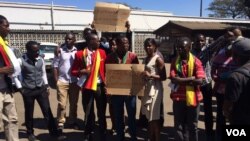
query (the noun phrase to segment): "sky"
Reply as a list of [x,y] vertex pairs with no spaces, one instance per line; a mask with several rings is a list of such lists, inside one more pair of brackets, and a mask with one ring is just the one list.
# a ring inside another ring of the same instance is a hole
[[[173,13],[174,15],[183,16],[200,16],[200,0],[2,0],[0,1],[17,2],[32,3],[49,4],[53,1],[54,5],[75,6],[79,9],[93,10],[96,2],[114,2],[112,3],[120,2],[124,2],[134,7],[138,7],[142,9],[143,10],[148,10],[165,11]],[[202,0],[203,1],[203,8],[202,13],[203,17],[207,17],[210,12],[207,10],[208,6],[213,0]]]

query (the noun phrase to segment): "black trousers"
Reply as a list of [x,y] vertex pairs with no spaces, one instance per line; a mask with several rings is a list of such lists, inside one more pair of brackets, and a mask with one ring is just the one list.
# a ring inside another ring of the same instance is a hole
[[56,122],[53,116],[50,106],[48,95],[47,91],[45,87],[41,87],[43,88],[35,89],[24,89],[23,94],[23,98],[25,110],[25,123],[27,130],[27,134],[29,135],[34,133],[33,125],[33,121],[34,105],[36,99],[41,109],[44,116],[45,121],[46,119],[48,129],[50,134],[53,135],[57,134],[57,127]]
[[203,85],[201,88],[202,93],[203,97],[204,108],[204,112],[205,120],[204,118],[205,128],[206,136],[209,137],[207,136],[212,136],[213,132],[213,122],[212,105],[212,96],[213,94],[212,89],[212,85],[210,82],[209,84]]
[[222,139],[222,132],[223,134],[222,128],[225,124],[226,126],[226,120],[223,114],[223,106],[224,98],[224,94],[222,94],[216,93],[217,106],[217,110],[216,123],[216,140],[219,141]]
[[106,119],[106,107],[107,103],[105,91],[104,86],[105,85],[101,84],[97,86],[97,91],[88,90],[84,90],[83,93],[82,98],[82,102],[85,113],[85,130],[84,134],[86,135],[90,135],[93,130],[95,123],[94,104],[94,100],[96,100],[97,115],[98,119],[99,128],[100,138],[101,140],[105,140],[107,126]]

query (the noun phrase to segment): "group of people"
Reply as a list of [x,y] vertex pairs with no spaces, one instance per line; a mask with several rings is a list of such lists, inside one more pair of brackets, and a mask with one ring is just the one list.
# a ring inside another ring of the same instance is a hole
[[[171,88],[171,97],[173,101],[174,125],[176,129],[176,139],[182,141],[198,141],[198,130],[197,126],[199,115],[201,101],[203,100],[204,118],[206,138],[206,141],[221,141],[224,134],[227,119],[231,125],[249,125],[250,113],[249,115],[250,106],[247,101],[249,97],[248,92],[249,82],[249,69],[248,64],[250,57],[249,53],[250,49],[250,40],[242,36],[241,30],[237,27],[227,28],[225,34],[209,44],[206,44],[206,37],[202,34],[197,34],[192,45],[190,38],[182,37],[176,42],[177,57],[172,62],[170,70]],[[216,98],[216,129],[214,133],[213,129],[213,121],[212,98],[214,95]],[[211,85],[213,81],[215,85]]]
[[[79,92],[82,91],[82,102],[85,115],[84,120],[84,132],[83,141],[89,141],[93,140],[92,132],[95,124],[94,101],[96,102],[97,109],[99,140],[106,140],[107,130],[106,115],[106,106],[108,101],[110,105],[110,111],[112,118],[113,129],[117,135],[117,140],[123,141],[125,139],[124,103],[125,103],[128,115],[128,119],[129,133],[133,141],[137,140],[136,133],[136,96],[129,95],[127,96],[113,95],[108,94],[105,85],[105,64],[140,64],[136,54],[129,51],[130,47],[130,40],[125,36],[121,36],[111,40],[109,46],[110,50],[108,51],[101,49],[99,37],[94,30],[87,28],[83,32],[86,42],[82,45],[82,49],[78,50],[74,45],[75,41],[75,35],[71,32],[67,33],[65,37],[65,43],[55,50],[55,57],[53,63],[54,78],[57,86],[57,98],[58,102],[57,113],[57,120],[54,120],[49,101],[49,87],[43,58],[39,51],[39,43],[35,41],[28,41],[25,46],[27,52],[21,55],[16,56],[6,41],[6,37],[10,31],[8,21],[4,16],[0,15],[0,26],[1,44],[0,48],[1,54],[1,67],[0,71],[1,75],[0,79],[1,83],[1,111],[4,123],[6,138],[9,141],[19,141],[18,133],[17,114],[13,94],[13,82],[23,97],[25,112],[25,125],[27,129],[27,137],[29,141],[35,141],[37,139],[34,133],[33,124],[34,102],[37,101],[41,109],[48,126],[50,135],[59,139],[63,134],[64,126],[69,126],[78,130],[77,117],[77,104],[79,97]],[[140,75],[147,81],[146,86],[146,95],[141,98],[143,104],[141,113],[145,114],[149,122],[149,138],[152,140],[159,140],[160,136],[160,111],[158,110],[163,100],[163,88],[162,81],[166,79],[165,65],[162,57],[156,54],[157,44],[154,39],[147,39],[144,44],[144,48],[148,55],[145,59],[145,71]],[[66,123],[66,108],[68,99],[70,108],[69,117]],[[131,35],[128,22],[126,26],[128,30],[126,35]]]
[[[82,32],[86,42],[81,45],[82,49],[78,49],[74,46],[76,39],[74,33],[70,32],[65,35],[65,43],[55,50],[55,57],[53,63],[54,78],[57,86],[57,98],[58,102],[57,113],[57,120],[54,119],[49,102],[49,87],[46,73],[44,60],[39,53],[39,43],[35,41],[28,41],[26,44],[26,52],[21,57],[17,57],[7,43],[6,38],[10,30],[8,20],[0,14],[0,112],[3,120],[6,138],[7,141],[19,141],[18,133],[17,114],[13,94],[13,81],[23,97],[25,112],[25,123],[27,130],[28,141],[33,141],[38,140],[34,134],[33,123],[34,101],[36,100],[41,108],[42,112],[47,123],[50,135],[58,139],[62,138],[64,126],[68,126],[75,129],[79,129],[80,125],[77,124],[77,106],[80,90],[82,94],[82,102],[84,113],[84,137],[80,140],[89,141],[93,140],[92,134],[95,124],[94,101],[96,102],[99,140],[105,141],[107,133],[106,112],[107,103],[109,103],[109,108],[112,124],[112,131],[116,132],[116,140],[121,141],[125,141],[124,103],[126,108],[128,119],[128,131],[132,141],[137,141],[136,128],[136,106],[137,96],[133,95],[119,95],[107,93],[105,82],[105,64],[139,64],[139,60],[136,54],[130,51],[130,43],[129,36],[131,31],[129,23],[126,24],[127,30],[126,36],[120,36],[109,41],[109,46],[106,44],[101,44],[98,36],[95,30],[87,28]],[[175,47],[177,54],[176,58],[172,60],[169,74],[171,92],[170,96],[173,102],[174,126],[176,130],[176,134],[175,139],[179,141],[198,141],[198,120],[202,99],[204,104],[206,141],[221,141],[222,131],[221,127],[226,124],[226,118],[228,118],[231,124],[249,124],[250,114],[250,107],[248,103],[249,94],[248,96],[250,70],[249,65],[250,55],[250,40],[242,36],[239,28],[233,28],[227,30],[225,34],[212,43],[206,44],[206,39],[204,35],[198,33],[193,42],[187,37],[181,37],[176,41]],[[141,106],[140,117],[146,118],[148,130],[147,136],[150,141],[160,141],[160,133],[163,120],[163,96],[164,94],[163,83],[167,78],[164,59],[158,50],[159,42],[155,39],[149,38],[144,41],[144,49],[147,55],[143,60],[144,70],[141,75],[145,82],[145,87],[144,96],[138,97],[141,101]],[[216,137],[214,139],[212,107],[212,96],[215,95],[217,100]],[[69,101],[69,117],[66,121],[66,113],[67,101]],[[212,88],[212,81],[216,82]]]

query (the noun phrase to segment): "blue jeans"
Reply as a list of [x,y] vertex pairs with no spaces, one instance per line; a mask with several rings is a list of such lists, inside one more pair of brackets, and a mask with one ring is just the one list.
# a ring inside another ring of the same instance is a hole
[[128,121],[129,133],[131,137],[131,141],[135,141],[137,140],[136,137],[136,96],[121,96],[115,95],[113,96],[112,97],[112,101],[114,113],[116,129],[118,140],[119,141],[124,141],[124,130],[125,126],[124,121],[124,103],[125,101],[128,117]]

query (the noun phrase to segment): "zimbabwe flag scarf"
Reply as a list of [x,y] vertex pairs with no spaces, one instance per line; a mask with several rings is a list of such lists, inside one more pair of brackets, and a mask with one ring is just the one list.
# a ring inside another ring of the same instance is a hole
[[[197,104],[197,95],[196,97],[194,86],[186,85],[186,102],[187,106],[194,106],[194,108]],[[193,76],[194,66],[195,60],[194,56],[190,53],[189,52],[188,65],[188,77],[192,77]],[[176,69],[178,73],[179,74],[183,74],[182,69],[182,65],[181,61],[180,56],[178,56],[176,61],[175,63]]]
[[9,67],[7,66],[13,66],[13,65],[10,59],[10,48],[9,50],[7,41],[3,40],[3,39],[0,35],[0,55],[2,56],[5,66]]
[[88,77],[87,81],[85,85],[85,88],[88,89],[95,91],[97,90],[97,81],[100,67],[101,59],[101,57],[99,49],[97,49],[92,55],[92,62],[93,60],[90,74]]

